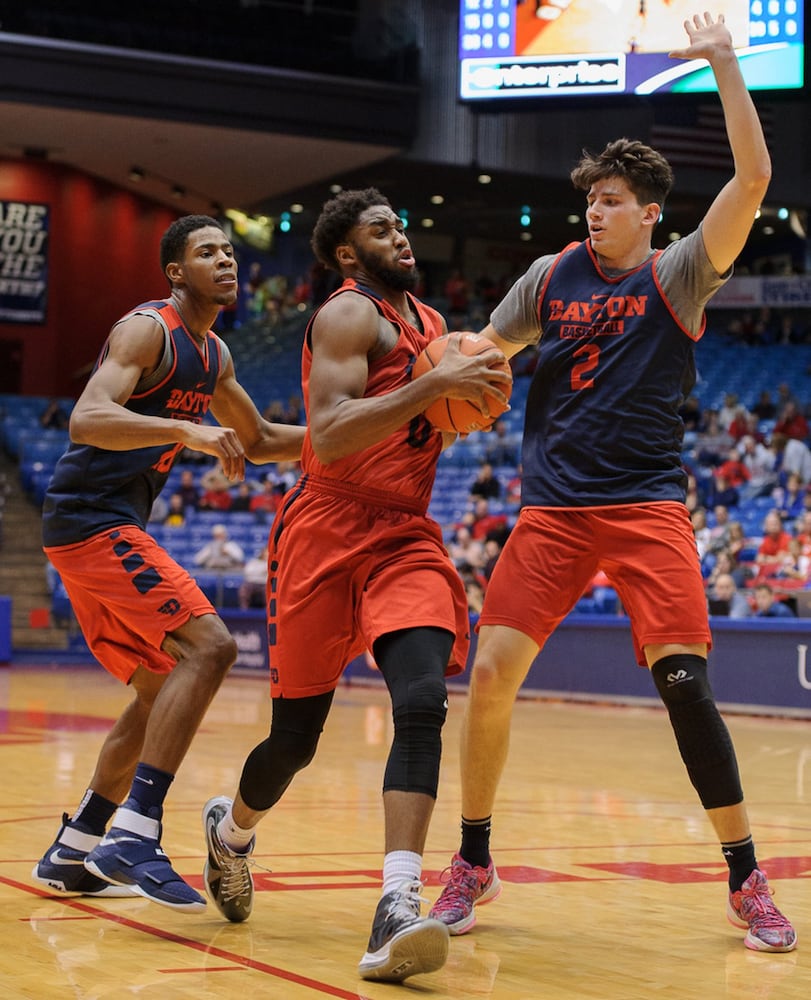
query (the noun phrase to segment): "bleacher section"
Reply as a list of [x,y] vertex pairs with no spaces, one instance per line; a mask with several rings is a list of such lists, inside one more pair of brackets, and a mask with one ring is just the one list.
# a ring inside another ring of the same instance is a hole
[[[779,383],[786,383],[804,405],[810,398],[811,344],[744,346],[721,335],[708,334],[697,346],[698,379],[694,392],[703,408],[720,408],[727,392],[735,392],[745,407],[752,407],[763,389],[774,393]],[[273,400],[287,401],[300,393],[300,360],[302,339],[307,316],[295,316],[270,329],[246,325],[226,335],[233,355],[238,378],[262,411]],[[18,465],[21,484],[32,503],[40,506],[52,468],[68,441],[67,431],[42,430],[38,418],[50,401],[42,397],[0,396],[0,445]],[[203,574],[193,568],[193,555],[209,538],[213,521],[225,521],[233,538],[241,544],[248,558],[263,547],[270,524],[260,516],[248,513],[192,512],[180,528],[151,523],[149,529],[177,561],[191,570],[218,606],[237,607],[238,574]],[[485,460],[488,435],[476,434],[455,443],[441,455],[430,512],[449,533],[470,507],[469,490],[481,462]],[[752,552],[760,539],[764,514],[773,504],[770,496],[744,502],[731,513],[742,523]],[[529,376],[516,376],[511,409],[504,417],[511,440],[520,441]],[[577,605],[580,612],[616,614],[619,606],[612,588],[597,588]],[[491,513],[505,513],[512,524],[517,514],[517,506],[501,501],[490,501]],[[504,487],[517,473],[513,466],[497,466],[494,471]],[[178,483],[182,466],[175,466],[163,495],[168,496]],[[268,472],[266,468],[249,466],[247,475],[258,482]],[[64,616],[65,608],[55,587],[54,618]],[[60,401],[68,413],[74,402],[68,399]],[[194,465],[196,481],[206,467]]]

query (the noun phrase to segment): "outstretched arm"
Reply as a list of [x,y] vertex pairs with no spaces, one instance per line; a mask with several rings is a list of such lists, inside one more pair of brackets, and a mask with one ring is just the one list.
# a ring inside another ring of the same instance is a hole
[[715,198],[704,219],[702,233],[707,254],[717,272],[724,273],[734,262],[745,245],[757,211],[767,190],[771,175],[770,158],[756,109],[746,87],[723,15],[716,21],[707,13],[685,21],[684,26],[689,38],[689,46],[670,52],[670,57],[685,59],[706,59],[713,70],[723,108],[728,138],[734,161],[734,175]]

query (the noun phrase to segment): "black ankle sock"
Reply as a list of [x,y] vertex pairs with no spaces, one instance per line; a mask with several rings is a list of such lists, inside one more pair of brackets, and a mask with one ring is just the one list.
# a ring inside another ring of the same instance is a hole
[[744,840],[732,843],[721,843],[722,852],[729,868],[729,883],[730,891],[734,892],[739,891],[743,883],[758,866],[756,860],[754,844],[751,835]]
[[486,868],[490,862],[489,846],[491,827],[491,815],[483,819],[475,820],[468,820],[463,817],[461,823],[462,836],[460,849],[459,853],[465,861],[474,866]]
[[101,836],[105,833],[106,827],[117,808],[117,804],[88,789],[78,808],[70,819],[70,823],[94,835]]

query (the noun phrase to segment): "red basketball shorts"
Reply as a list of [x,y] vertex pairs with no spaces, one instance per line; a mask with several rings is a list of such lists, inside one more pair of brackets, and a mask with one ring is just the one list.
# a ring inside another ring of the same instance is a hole
[[139,664],[156,673],[169,673],[176,661],[161,649],[166,634],[182,626],[192,617],[217,613],[190,575],[168,556],[148,533],[134,526],[122,526],[75,544],[45,548],[45,552],[61,578],[84,636],[93,655],[110,674],[127,684]]
[[599,569],[604,571],[630,619],[635,654],[639,665],[646,665],[644,646],[668,643],[711,643],[707,606],[697,549],[689,516],[683,504],[672,502],[585,508],[524,508],[498,560],[486,592],[479,625],[508,625],[531,637],[542,648],[550,634],[576,604]]
[[335,689],[348,662],[373,647],[379,636],[406,628],[431,625],[456,635],[447,674],[463,671],[469,646],[469,624],[466,599],[461,580],[446,552],[438,525],[423,515],[374,503],[366,495],[337,495],[309,486],[285,505],[271,530],[268,584],[268,630],[272,696],[309,697]]

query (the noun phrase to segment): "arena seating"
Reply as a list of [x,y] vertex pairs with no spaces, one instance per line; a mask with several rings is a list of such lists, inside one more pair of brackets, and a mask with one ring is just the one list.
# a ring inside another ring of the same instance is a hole
[[[743,346],[718,332],[706,335],[698,345],[696,394],[703,408],[720,408],[727,392],[736,392],[742,404],[751,408],[764,388],[773,392],[784,382],[802,402],[808,401],[811,344]],[[300,395],[300,359],[306,316],[290,316],[270,329],[246,325],[227,334],[238,377],[261,411],[273,400],[287,401]],[[20,482],[31,502],[40,506],[54,465],[68,442],[67,431],[41,429],[38,418],[51,400],[40,396],[0,395],[0,447],[18,465]],[[193,554],[208,540],[213,521],[226,521],[231,536],[242,545],[248,558],[263,547],[267,537],[268,519],[250,513],[192,512],[182,528],[150,523],[149,529],[181,564],[192,570],[203,586],[222,606],[236,606],[237,583],[233,575],[202,574],[193,567]],[[487,450],[488,435],[475,434],[455,442],[440,457],[430,511],[448,533],[470,507],[470,487]],[[769,496],[743,502],[732,515],[743,524],[751,558],[762,535],[762,520],[773,502]],[[515,381],[511,409],[504,417],[511,440],[520,441],[529,376],[519,374]],[[619,606],[612,588],[596,588],[578,603],[578,613],[615,614]],[[492,500],[491,512],[507,514],[508,523],[514,523],[518,506]],[[505,487],[518,471],[513,466],[496,466],[495,473]],[[64,618],[64,597],[55,587],[53,617]],[[165,492],[167,496],[175,489],[181,473],[181,465],[172,470]],[[265,474],[264,468],[248,465],[248,476],[258,482]],[[69,413],[74,400],[63,399],[62,406]],[[197,465],[193,468],[197,480],[205,467]],[[689,454],[689,438],[684,453]],[[712,511],[707,516],[712,526]]]

